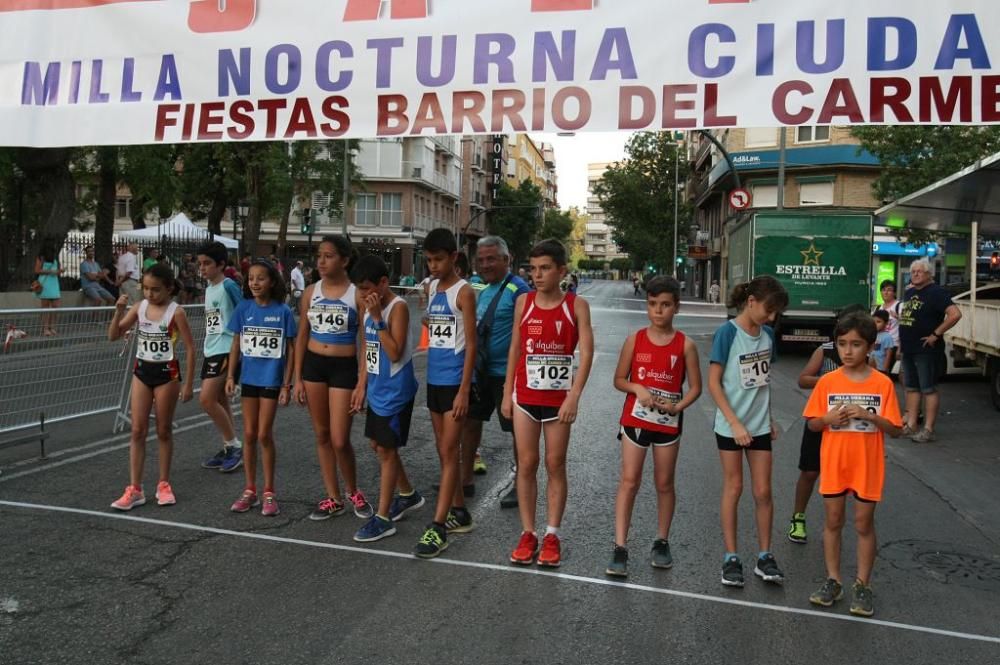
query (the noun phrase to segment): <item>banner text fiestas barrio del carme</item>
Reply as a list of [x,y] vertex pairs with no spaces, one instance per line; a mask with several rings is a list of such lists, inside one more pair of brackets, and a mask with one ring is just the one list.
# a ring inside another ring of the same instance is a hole
[[988,124],[1000,122],[1000,76],[992,64],[1000,58],[1000,1],[984,0],[826,2],[801,0],[0,0],[0,145],[52,146],[520,132],[565,132],[829,124]]

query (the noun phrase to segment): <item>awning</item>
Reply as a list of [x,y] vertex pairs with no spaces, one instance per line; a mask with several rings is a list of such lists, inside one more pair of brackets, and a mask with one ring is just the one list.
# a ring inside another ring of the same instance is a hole
[[979,222],[979,234],[1000,235],[1000,153],[980,160],[961,171],[887,205],[875,211],[881,222],[891,227],[900,227],[905,219],[905,227],[942,232],[969,233],[972,222]]

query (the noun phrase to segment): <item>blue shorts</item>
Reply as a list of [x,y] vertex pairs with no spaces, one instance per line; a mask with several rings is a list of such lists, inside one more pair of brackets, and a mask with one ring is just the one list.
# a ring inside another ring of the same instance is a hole
[[925,394],[932,394],[936,392],[938,379],[942,372],[942,363],[946,360],[941,353],[918,353],[916,354],[904,354],[901,363],[905,386],[907,392],[919,392]]
[[96,284],[91,284],[81,288],[83,289],[84,296],[92,300],[114,300],[114,299],[111,293],[101,286]]

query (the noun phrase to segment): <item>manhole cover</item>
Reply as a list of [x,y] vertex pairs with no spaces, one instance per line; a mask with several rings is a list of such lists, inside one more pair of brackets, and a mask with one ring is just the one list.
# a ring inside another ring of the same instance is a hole
[[881,548],[879,555],[897,569],[922,572],[926,576],[944,584],[956,584],[976,589],[1000,592],[1000,559],[980,554],[967,552],[958,552],[948,545],[929,541],[908,540],[889,543]]

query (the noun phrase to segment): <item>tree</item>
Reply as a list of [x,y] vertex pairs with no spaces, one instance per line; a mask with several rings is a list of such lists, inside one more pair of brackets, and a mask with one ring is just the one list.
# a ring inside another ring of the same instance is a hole
[[586,226],[589,219],[589,215],[580,212],[578,208],[574,206],[570,208],[569,213],[573,220],[574,225],[569,244],[570,256],[570,261],[573,266],[579,268],[581,260],[586,260],[585,246]]
[[881,164],[883,170],[873,184],[873,192],[878,200],[887,203],[919,190],[969,166],[979,159],[1000,151],[1000,128],[975,126],[868,126],[852,128],[852,134],[861,141],[861,147],[875,156]]
[[574,219],[569,212],[561,211],[557,209],[546,209],[544,213],[543,221],[538,233],[538,239],[546,239],[550,238],[558,240],[568,246],[574,229]]
[[[679,193],[675,185],[675,166],[679,147],[668,132],[641,132],[633,135],[626,146],[626,160],[611,165],[594,188],[612,231],[615,242],[639,264],[651,263],[663,270],[670,270],[677,250],[673,245],[674,231],[674,202]],[[690,206],[684,202],[679,202],[678,238],[686,237],[690,216]]]
[[503,182],[494,201],[488,221],[488,227],[490,234],[499,236],[505,239],[514,258],[515,264],[526,259],[540,226],[540,214],[542,202],[541,189],[529,180],[522,180],[516,189]]

